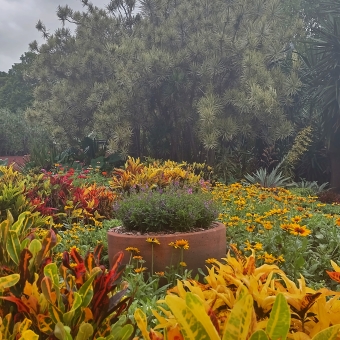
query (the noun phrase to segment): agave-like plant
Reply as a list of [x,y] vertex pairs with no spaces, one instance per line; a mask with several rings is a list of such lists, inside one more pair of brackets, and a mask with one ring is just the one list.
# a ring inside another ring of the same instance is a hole
[[307,189],[311,191],[315,194],[321,193],[321,192],[325,190],[325,189],[329,183],[327,182],[323,183],[319,185],[317,182],[318,181],[308,181],[303,179],[302,178],[300,182],[293,182],[289,185],[292,187]]
[[282,173],[282,171],[278,172],[280,167],[283,164],[280,161],[279,165],[269,172],[266,168],[261,168],[259,169],[251,175],[246,173],[245,177],[248,182],[252,184],[259,184],[263,187],[283,187],[288,185],[291,179],[290,177],[285,177]]

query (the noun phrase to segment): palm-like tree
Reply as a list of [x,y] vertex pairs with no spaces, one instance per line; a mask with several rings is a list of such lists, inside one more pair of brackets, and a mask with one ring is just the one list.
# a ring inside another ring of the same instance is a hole
[[319,9],[329,16],[313,28],[312,32],[312,36],[309,41],[309,48],[305,60],[309,68],[309,83],[312,94],[313,101],[313,105],[317,105],[319,109],[323,132],[327,142],[331,164],[331,187],[340,190],[340,0],[333,0],[332,3],[328,2],[321,3]]

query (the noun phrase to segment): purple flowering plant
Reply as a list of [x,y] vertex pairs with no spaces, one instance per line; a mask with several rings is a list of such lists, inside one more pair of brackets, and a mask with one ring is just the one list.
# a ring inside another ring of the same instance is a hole
[[146,188],[135,191],[133,190],[126,194],[122,199],[115,203],[114,210],[117,218],[121,220],[124,228],[130,231],[134,230],[142,233],[149,232],[188,232],[196,228],[207,229],[217,217],[220,210],[220,205],[213,198],[210,192],[174,184],[164,189],[153,189]]

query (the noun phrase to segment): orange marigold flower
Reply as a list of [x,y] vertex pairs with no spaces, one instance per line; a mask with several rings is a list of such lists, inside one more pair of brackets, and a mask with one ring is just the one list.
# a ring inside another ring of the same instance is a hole
[[175,246],[176,244],[175,248],[182,248],[186,250],[189,249],[189,242],[186,240],[182,239],[180,240],[176,240],[175,242]]
[[140,273],[146,270],[148,268],[144,267],[142,267],[138,268],[134,269],[134,270],[136,273]]
[[140,253],[139,249],[135,247],[128,247],[124,249],[127,251],[133,252],[137,253]]
[[170,242],[168,245],[172,247],[176,248],[176,246],[174,242]]
[[133,259],[137,260],[141,260],[144,258],[141,256],[137,255],[132,257],[134,258]]
[[338,226],[340,226],[340,218],[338,218],[335,222],[337,225]]
[[212,258],[207,258],[209,259],[205,260],[206,263],[211,264],[215,263],[217,260],[218,259]]
[[153,237],[150,237],[146,239],[146,242],[151,243],[157,244],[160,245],[160,243],[158,239]]
[[155,272],[156,275],[162,277],[166,274],[162,271],[160,272]]

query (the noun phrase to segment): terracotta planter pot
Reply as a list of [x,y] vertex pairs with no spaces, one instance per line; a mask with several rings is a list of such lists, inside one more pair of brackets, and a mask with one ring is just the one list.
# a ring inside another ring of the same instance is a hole
[[[179,233],[164,235],[153,235],[150,237],[155,237],[160,241],[160,245],[154,244],[154,264],[153,268],[155,272],[165,271],[167,266],[173,265],[177,266],[180,261],[181,250],[172,247],[167,244],[183,239],[189,241],[189,250],[183,250],[183,260],[187,265],[186,269],[193,270],[193,276],[197,273],[198,268],[205,269],[205,259],[212,258],[220,259],[226,256],[226,229],[224,224],[215,221],[214,227],[203,231],[188,233]],[[146,262],[144,265],[151,272],[152,246],[150,243],[146,242],[146,238],[151,235],[131,235],[118,233],[113,230],[107,232],[108,243],[108,253],[110,261],[118,251],[123,250],[125,255],[123,263],[128,263],[131,253],[124,250],[128,247],[135,247],[140,250],[140,254]]]

